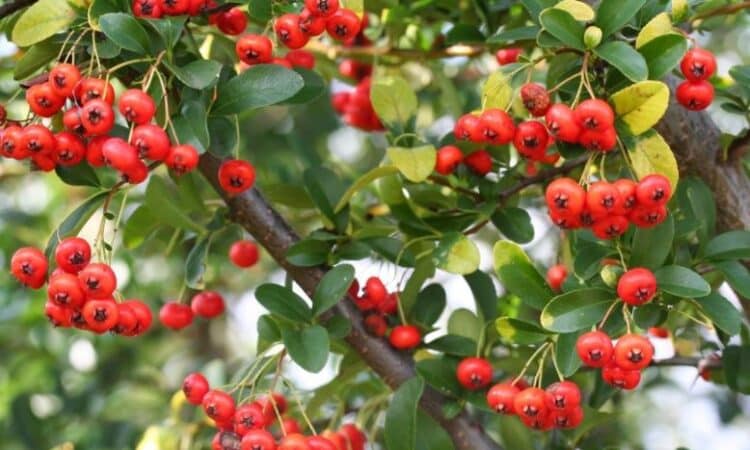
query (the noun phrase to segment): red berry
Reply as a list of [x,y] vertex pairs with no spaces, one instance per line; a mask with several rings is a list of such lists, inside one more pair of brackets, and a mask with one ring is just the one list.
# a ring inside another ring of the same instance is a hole
[[525,83],[520,90],[521,98],[526,108],[533,116],[537,117],[544,116],[547,112],[550,106],[550,97],[548,92],[542,85],[535,83]]
[[547,404],[550,411],[559,410],[571,410],[579,407],[581,403],[581,393],[580,389],[575,383],[568,381],[562,381],[560,382],[554,383],[546,388],[546,392],[549,394],[547,398],[548,402]]
[[218,177],[219,183],[224,191],[231,195],[239,194],[251,188],[255,181],[255,168],[248,162],[241,160],[227,160],[222,163],[218,172]]
[[92,99],[85,103],[80,110],[81,118],[81,123],[84,129],[86,135],[90,136],[103,135],[107,134],[113,129],[115,117],[114,112],[110,104],[103,100],[99,99]]
[[210,388],[209,383],[205,377],[200,373],[190,373],[184,380],[182,386],[182,390],[184,393],[188,402],[194,405],[201,405],[203,398]]
[[244,436],[251,430],[258,429],[262,429],[267,426],[266,419],[260,405],[253,403],[243,405],[236,409],[234,416],[234,429],[239,435]]
[[63,125],[65,129],[71,132],[75,133],[79,135],[83,135],[85,131],[81,121],[80,110],[77,108],[72,108],[64,112],[63,117]]
[[156,106],[152,97],[140,89],[129,89],[122,94],[119,101],[119,111],[124,116],[127,121],[140,125],[150,122],[155,114]]
[[274,25],[275,32],[280,42],[290,49],[298,49],[306,45],[310,37],[302,31],[299,24],[300,22],[300,15],[288,13],[277,18]]
[[516,131],[516,128],[512,118],[504,111],[500,109],[487,109],[480,115],[482,140],[492,145],[502,145],[507,144],[512,141]]
[[567,276],[567,269],[562,264],[557,264],[549,268],[546,275],[548,284],[553,291],[558,292],[561,290],[561,287]]
[[84,105],[90,101],[96,99],[101,99],[110,105],[113,105],[115,98],[115,94],[113,86],[106,81],[98,78],[87,77],[80,80],[80,81],[75,87],[74,92],[74,96],[76,100],[80,105]]
[[341,41],[346,41],[351,39],[357,35],[361,28],[361,22],[357,15],[352,11],[348,9],[340,8],[327,19],[326,26],[328,34],[334,39]]
[[306,443],[309,449],[310,450],[338,450],[336,446],[329,440],[321,436],[311,436],[306,438]]
[[132,6],[133,12],[136,17],[147,18],[152,18],[157,19],[162,17],[163,13],[160,0],[134,0]]
[[601,239],[612,239],[622,235],[626,232],[629,226],[629,221],[625,216],[611,215],[602,218],[596,219],[591,228],[594,235]]
[[549,143],[549,135],[544,125],[537,121],[525,121],[518,124],[513,141],[515,147],[521,155],[533,160],[540,160],[544,158]]
[[579,126],[587,130],[603,131],[614,126],[614,112],[608,103],[599,99],[589,99],[580,103],[574,110],[574,117]]
[[259,251],[257,245],[253,242],[245,240],[241,240],[232,244],[229,251],[229,257],[232,263],[238,267],[243,268],[247,268],[256,264],[259,258]]
[[372,65],[364,63],[351,59],[343,59],[338,67],[339,74],[344,77],[357,80],[361,80],[371,75],[372,71]]
[[573,111],[570,107],[565,104],[559,103],[551,106],[547,111],[545,117],[545,121],[550,134],[563,142],[574,143],[578,142],[579,137],[581,133],[581,128],[575,119]]
[[380,314],[374,313],[376,314],[369,314],[364,318],[363,323],[368,332],[377,337],[382,337],[386,334],[388,325],[384,317]]
[[56,165],[55,159],[55,155],[45,154],[37,154],[32,156],[32,165],[35,169],[40,170],[46,172],[50,172],[55,169]]
[[383,302],[387,298],[388,292],[385,286],[381,280],[377,277],[370,277],[366,282],[364,288],[364,295],[368,297],[372,301],[376,304]]
[[614,362],[602,367],[602,379],[609,384],[617,388],[628,390],[634,389],[640,383],[641,375],[640,370],[626,370],[618,366]]
[[165,327],[175,330],[179,330],[188,326],[193,322],[194,315],[190,306],[172,301],[163,305],[159,312],[159,319]]
[[131,145],[121,138],[109,138],[102,146],[102,153],[107,164],[121,172],[126,172],[132,169],[140,163],[137,150]]
[[194,314],[206,318],[213,318],[223,313],[225,308],[223,297],[218,292],[212,291],[203,291],[192,297],[191,304],[191,308]]
[[26,99],[31,110],[37,115],[43,117],[50,117],[61,110],[65,102],[65,98],[58,95],[47,82],[31,86],[26,92]]
[[686,81],[679,84],[676,90],[676,98],[678,102],[686,108],[693,111],[699,111],[707,108],[713,100],[714,96],[714,88],[712,84],[707,81]]
[[617,292],[619,297],[627,304],[634,306],[639,306],[648,302],[654,297],[657,287],[657,281],[654,275],[650,270],[643,268],[633,268],[624,273],[620,278],[617,285]]
[[303,9],[299,17],[299,28],[308,36],[312,37],[321,35],[326,29],[326,19],[322,17],[313,15],[308,9]]
[[299,424],[295,419],[291,418],[284,418],[279,427],[283,430],[282,434],[287,435],[285,434],[301,433],[301,428]]
[[486,176],[492,169],[492,156],[485,150],[478,150],[466,156],[463,161],[466,166],[479,176]]
[[242,437],[240,449],[243,450],[276,450],[277,448],[275,440],[272,434],[265,430],[252,430]]
[[235,411],[235,401],[230,395],[222,391],[213,389],[207,392],[202,399],[202,405],[206,415],[217,422],[228,422],[234,417]]
[[281,393],[274,392],[269,396],[264,396],[258,399],[256,402],[261,408],[266,418],[266,422],[270,424],[272,422],[276,419],[276,409],[278,413],[283,415],[287,411],[288,407],[287,400]]
[[474,357],[469,357],[462,360],[458,365],[456,375],[460,384],[467,389],[472,390],[481,389],[489,385],[492,380],[493,370],[491,365],[486,359]]
[[91,263],[85,267],[78,273],[78,277],[86,295],[91,299],[107,299],[111,298],[117,286],[117,282],[115,274],[108,265],[101,263]]
[[280,441],[278,446],[278,450],[310,450],[306,442],[306,437],[300,434],[291,434],[283,437]]
[[586,198],[586,204],[591,215],[596,219],[611,215],[621,207],[622,201],[619,190],[609,183],[605,181],[597,181],[589,186]]
[[568,217],[579,216],[583,211],[586,204],[587,195],[581,186],[575,181],[569,178],[559,178],[550,183],[545,192],[545,196],[546,202],[550,211]]
[[417,347],[421,341],[421,332],[416,326],[410,325],[400,325],[393,328],[389,337],[389,341],[393,347],[399,350],[408,350]]
[[73,310],[50,301],[45,302],[45,314],[51,324],[56,327],[64,327],[66,328],[72,326],[72,320]]
[[574,408],[562,410],[552,410],[550,417],[554,427],[564,429],[570,429],[578,427],[583,420],[584,416],[583,410],[580,406]]
[[636,189],[637,185],[633,180],[627,179],[619,179],[612,184],[617,189],[620,194],[621,201],[620,202],[614,213],[620,215],[627,215],[635,206],[637,201],[636,198]]
[[625,370],[642,370],[650,364],[653,356],[654,350],[653,346],[649,340],[644,336],[632,334],[628,334],[619,338],[615,346],[613,360],[617,366]]
[[55,153],[57,143],[55,137],[49,129],[41,125],[34,124],[23,128],[19,141],[22,150],[32,157],[42,155],[50,157]]
[[101,167],[105,165],[106,161],[103,154],[103,144],[111,138],[108,136],[97,136],[89,139],[86,149],[86,159],[89,164],[93,167]]
[[78,279],[75,275],[68,273],[61,273],[50,278],[49,285],[47,289],[48,300],[56,303],[61,306],[75,309],[79,309],[86,301],[86,297]]
[[520,387],[507,382],[494,385],[488,392],[486,397],[488,406],[498,413],[509,415],[515,414],[514,403],[515,398],[521,391]]
[[168,136],[165,130],[158,126],[153,124],[144,124],[135,127],[130,138],[130,144],[135,147],[140,158],[146,158],[153,161],[161,161],[165,160],[169,153],[171,144]]
[[291,70],[293,67],[290,61],[284,58],[273,58],[271,63],[277,65],[279,65]]
[[137,326],[128,333],[124,333],[128,336],[134,336],[142,334],[150,328],[152,321],[152,314],[150,308],[142,301],[133,299],[122,302],[123,305],[127,305],[132,310],[136,317],[137,321]]
[[22,137],[23,135],[23,130],[20,126],[12,125],[2,130],[2,134],[0,134],[0,152],[3,156],[19,160],[26,159],[29,155],[29,151],[24,145]]
[[61,240],[55,249],[55,260],[59,268],[66,272],[76,274],[89,264],[91,257],[91,248],[87,241],[81,238],[75,237],[71,237]]
[[86,152],[86,148],[80,137],[70,132],[63,131],[55,135],[56,143],[56,147],[54,156],[54,160],[60,165],[65,166],[73,166],[78,164],[85,158]]
[[478,116],[471,114],[465,114],[458,119],[454,128],[454,134],[457,140],[469,140],[478,143],[484,142],[485,138],[484,133],[484,125]]
[[443,175],[448,175],[452,173],[460,163],[463,158],[463,154],[459,148],[455,146],[449,145],[440,148],[437,152],[435,171]]
[[342,425],[338,433],[344,438],[346,446],[341,450],[364,450],[364,447],[367,440],[364,434],[356,425],[350,423]]
[[247,15],[239,7],[234,7],[219,14],[216,19],[216,24],[220,31],[228,35],[236,36],[244,32],[247,27],[248,21]]
[[576,344],[576,350],[583,363],[587,366],[600,368],[608,364],[611,359],[614,352],[612,342],[608,335],[600,331],[592,331],[584,334],[579,337]]
[[305,50],[291,50],[285,55],[285,59],[291,63],[295,67],[301,67],[310,70],[314,68],[315,64],[315,58],[313,54]]
[[505,65],[517,62],[519,56],[522,50],[523,49],[517,48],[507,48],[503,49],[499,49],[495,55],[497,61],[500,66]]
[[270,63],[272,59],[273,45],[270,39],[263,35],[248,34],[238,39],[235,49],[240,60],[246,64],[250,65]]
[[663,327],[649,327],[648,330],[648,334],[649,334],[655,337],[665,339],[669,337],[670,333],[668,329]]
[[162,9],[165,15],[169,15],[174,16],[182,15],[188,13],[191,4],[191,0],[161,0]]
[[376,305],[376,309],[382,314],[387,315],[393,315],[397,313],[398,309],[399,295],[396,291],[388,294],[385,299]]
[[638,206],[631,211],[628,217],[630,221],[634,223],[637,227],[644,228],[649,228],[659,224],[665,220],[667,215],[667,211],[665,205],[659,205],[661,206],[649,207]]
[[132,336],[138,328],[139,322],[134,310],[129,305],[122,303],[117,303],[118,317],[117,324],[110,330],[114,333],[127,336]]
[[578,139],[580,144],[587,149],[594,151],[607,152],[611,150],[616,146],[617,140],[617,135],[615,129],[612,127],[608,127],[602,130],[585,130],[580,134]]
[[[216,7],[217,3],[213,0],[189,0],[189,5],[187,10],[187,14],[191,16],[196,16],[205,14],[210,10]],[[212,21],[213,15],[209,19],[209,23],[214,24]]]
[[671,184],[667,178],[658,174],[654,174],[644,177],[637,185],[635,191],[635,196],[639,206],[650,207],[665,205],[669,200],[671,196]]
[[312,14],[319,17],[328,17],[335,13],[339,8],[339,0],[305,0],[304,4],[306,9]]
[[111,299],[103,300],[89,300],[83,307],[81,313],[89,329],[97,333],[103,333],[115,327],[118,323],[119,313],[116,303]]
[[165,164],[178,176],[185,174],[192,171],[197,167],[199,159],[198,151],[191,145],[187,144],[172,146],[165,160]]
[[523,418],[540,420],[544,418],[548,415],[547,396],[548,394],[540,388],[531,387],[523,390],[516,395],[514,401],[514,409],[517,415]]
[[681,61],[680,68],[685,77],[691,81],[697,81],[708,80],[716,72],[716,60],[712,52],[698,47],[688,50]]

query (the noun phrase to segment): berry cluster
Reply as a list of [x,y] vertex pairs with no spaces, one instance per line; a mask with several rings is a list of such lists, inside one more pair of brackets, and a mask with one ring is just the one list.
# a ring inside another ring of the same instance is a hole
[[[211,447],[216,450],[222,450],[221,439],[223,433],[231,433],[239,443],[239,450],[291,450],[296,449],[319,450],[364,450],[366,439],[364,434],[353,424],[345,424],[336,432],[328,430],[316,436],[306,436],[302,434],[299,424],[295,419],[285,416],[288,410],[287,400],[283,395],[276,393],[258,398],[257,400],[238,405],[230,393],[217,389],[211,389],[207,380],[201,373],[192,373],[184,379],[182,389],[188,402],[196,406],[200,405],[208,417],[213,420],[218,431]],[[274,425],[278,426],[277,438],[270,430]]]
[[581,407],[582,396],[579,387],[571,381],[562,381],[551,384],[545,390],[538,387],[530,387],[522,380],[504,382],[494,385],[488,392],[486,397],[488,406],[498,413],[509,415],[517,415],[523,424],[530,428],[546,431],[556,428],[569,429],[577,427],[583,421],[583,411]]
[[[136,17],[157,19],[166,16],[188,15],[194,17],[209,14],[208,20],[209,24],[214,25],[221,31],[228,35],[239,35],[247,28],[248,19],[245,13],[238,7],[233,7],[229,9],[221,9],[216,1],[212,0],[134,0],[132,4],[133,13]],[[212,13],[216,9],[220,10]]]
[[601,368],[603,380],[614,387],[629,390],[636,388],[640,382],[641,376],[641,371],[651,363],[653,357],[654,349],[648,338],[635,334],[627,334],[620,337],[614,345],[609,336],[602,331],[591,331],[580,336],[576,344],[576,350],[583,363],[588,367]]
[[345,123],[351,126],[367,131],[380,131],[385,129],[374,110],[370,98],[371,78],[368,76],[361,79],[356,86],[352,90],[339,92],[335,93],[332,98],[332,104],[336,112],[341,115]]
[[[113,296],[117,286],[117,280],[114,272],[109,265],[102,263],[91,263],[91,248],[86,240],[72,236],[61,241],[55,250],[54,259],[57,267],[49,277],[45,312],[52,325],[60,327],[75,327],[99,334],[109,331],[126,336],[136,336],[145,332],[151,325],[152,315],[148,306],[140,300],[115,301]],[[39,289],[47,282],[48,262],[41,250],[31,247],[25,247],[17,250],[11,258],[11,272],[16,279],[24,285],[34,289]]]
[[667,216],[666,205],[672,193],[669,180],[661,175],[653,174],[645,177],[639,182],[627,179],[620,179],[613,183],[598,181],[589,185],[587,191],[575,181],[569,178],[558,178],[548,185],[545,196],[552,221],[561,228],[570,229],[589,227],[596,236],[602,239],[610,239],[621,235],[626,232],[631,222],[641,228],[652,227],[662,222]]
[[248,34],[239,38],[235,45],[235,52],[242,63],[247,66],[251,66],[259,64],[275,64],[283,66],[290,69],[297,67],[308,69],[314,68],[315,64],[315,59],[313,54],[305,50],[298,49],[290,50],[282,57],[274,57],[273,53],[274,47],[272,42],[266,35],[252,34]]
[[714,56],[710,51],[699,48],[693,48],[687,52],[681,61],[680,68],[686,80],[678,85],[676,92],[676,98],[678,102],[686,108],[693,111],[699,111],[708,107],[714,99],[714,87],[708,80],[715,72],[717,64]]
[[457,147],[452,145],[448,145],[440,148],[437,153],[435,171],[443,175],[448,175],[454,172],[457,166],[462,163],[473,172],[480,176],[484,176],[492,170],[492,157],[486,150],[480,149],[473,152],[468,155],[464,156],[462,151]]
[[[357,307],[365,314],[364,323],[365,328],[372,334],[379,337],[383,337],[388,333],[389,323],[388,319],[397,317],[399,297],[397,292],[389,293],[381,280],[377,277],[370,277],[365,283],[361,294],[359,283],[355,279],[349,290],[349,295]],[[390,332],[389,341],[393,347],[399,350],[408,350],[417,347],[421,342],[422,335],[420,329],[414,325],[400,324],[393,326]]]

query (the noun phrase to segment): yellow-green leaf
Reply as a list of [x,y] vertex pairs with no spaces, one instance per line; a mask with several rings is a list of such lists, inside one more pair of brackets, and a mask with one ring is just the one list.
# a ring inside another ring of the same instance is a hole
[[430,145],[425,145],[413,148],[397,147],[389,147],[387,150],[387,156],[404,176],[409,180],[413,182],[419,182],[423,181],[431,174],[434,169],[436,161],[436,151],[434,146]]
[[575,0],[564,0],[554,5],[554,8],[563,10],[567,12],[577,20],[587,22],[593,20],[595,16],[594,10],[587,4],[581,1]]
[[399,171],[397,167],[389,165],[374,168],[360,177],[349,187],[335,207],[335,212],[338,212],[344,208],[349,202],[355,193],[379,178],[396,173]]
[[666,111],[669,99],[669,90],[666,84],[659,81],[648,80],[634,84],[619,91],[612,95],[611,99],[615,106],[615,111],[620,118],[629,128],[634,135],[638,135],[648,130],[658,122]]
[[679,173],[676,160],[672,151],[661,135],[652,130],[635,138],[634,145],[629,146],[629,154],[636,174],[640,179],[650,174],[658,173],[668,178],[672,186],[673,192],[676,188],[679,178]]
[[452,232],[444,235],[433,252],[433,260],[436,266],[451,273],[460,274],[469,274],[474,272],[479,268],[480,256],[479,251],[475,243],[463,234],[456,232]]
[[364,12],[364,0],[344,0],[343,4],[346,8],[354,12],[361,17]]
[[412,115],[416,113],[418,103],[416,95],[413,89],[406,80],[400,77],[394,76],[377,78],[372,84],[370,95],[373,108],[380,119],[387,124],[405,124]]
[[27,47],[43,40],[53,35],[63,29],[73,21],[76,16],[75,12],[65,0],[41,0],[27,9],[19,18],[14,27],[12,34],[12,41],[17,45],[21,47]]
[[664,12],[662,12],[649,21],[641,30],[636,39],[636,48],[639,49],[644,45],[654,39],[660,36],[671,33],[673,29],[671,20],[668,14]]
[[672,0],[672,6],[671,15],[675,21],[681,21],[687,15],[688,11],[688,4],[687,0]]
[[482,109],[496,108],[505,109],[511,101],[513,90],[510,81],[504,73],[498,71],[490,75],[484,85],[482,91]]

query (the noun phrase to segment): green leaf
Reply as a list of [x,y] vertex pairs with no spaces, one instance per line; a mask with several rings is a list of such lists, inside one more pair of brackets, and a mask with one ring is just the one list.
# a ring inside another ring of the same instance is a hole
[[257,65],[249,68],[224,84],[219,85],[217,97],[211,112],[218,115],[230,115],[254,110],[263,107],[279,103],[292,97],[304,87],[304,81],[301,75],[292,70],[276,65]]
[[429,342],[424,345],[428,348],[444,354],[466,357],[475,355],[477,348],[477,341],[464,336],[454,335],[446,335]]
[[594,52],[597,56],[606,61],[622,73],[627,78],[634,82],[643,81],[648,78],[648,67],[645,58],[629,45],[620,41],[611,41],[603,44],[595,49]]
[[544,279],[531,262],[529,258],[520,246],[510,241],[498,241],[495,245],[493,251],[495,271],[506,289],[520,298],[522,302],[536,309],[542,309],[553,296],[552,292]]
[[448,332],[449,334],[462,336],[473,340],[478,341],[484,325],[474,313],[467,309],[459,308],[452,313],[448,321]]
[[614,302],[617,295],[608,289],[598,288],[583,288],[562,294],[553,298],[542,311],[540,321],[543,327],[550,331],[561,333],[568,333],[585,329],[599,322]]
[[533,431],[528,428],[519,420],[501,420],[499,425],[500,427],[500,435],[505,448],[516,450],[535,450]]
[[355,272],[354,268],[350,265],[346,264],[341,264],[328,271],[323,277],[316,288],[313,297],[313,306],[312,311],[314,316],[316,317],[336,305],[344,296],[354,280]]
[[399,295],[399,300],[402,309],[405,315],[409,316],[418,298],[420,288],[424,285],[425,281],[435,275],[435,266],[430,255],[425,255],[418,260],[406,284]]
[[149,38],[145,30],[134,16],[124,13],[110,13],[99,17],[99,25],[103,33],[116,44],[125,49],[141,54],[149,54]]
[[648,80],[631,85],[613,94],[611,99],[618,117],[626,124],[634,135],[639,135],[653,127],[663,116],[667,109],[669,100],[669,89],[664,82]]
[[181,82],[185,85],[193,89],[202,90],[214,86],[218,81],[222,65],[216,61],[199,59],[191,62],[181,67],[172,64],[165,61],[164,64],[176,77]]
[[485,35],[482,32],[477,26],[463,23],[456,23],[445,35],[445,41],[446,45],[454,45],[464,43],[466,44],[471,43],[483,43],[486,39]]
[[710,285],[700,275],[685,267],[672,265],[662,267],[656,270],[653,274],[656,276],[658,289],[679,297],[690,298],[695,298],[707,296],[711,291]]
[[487,42],[491,44],[503,44],[516,41],[534,41],[541,28],[533,25],[531,26],[525,26],[506,30],[504,29],[498,32],[489,38]]
[[312,314],[310,309],[305,301],[290,289],[283,286],[272,284],[263,284],[256,289],[255,295],[260,304],[272,313],[294,322],[308,322],[312,319]]
[[163,178],[156,176],[152,176],[146,189],[145,200],[145,204],[153,216],[163,223],[179,229],[185,229],[194,231],[198,233],[204,233],[205,229],[188,216],[185,209],[178,203],[173,200],[177,197],[176,190],[166,184]]
[[199,290],[204,288],[203,276],[205,272],[207,259],[212,237],[210,233],[199,238],[188,254],[185,263],[185,283],[188,288]]
[[308,209],[316,207],[307,191],[302,187],[298,185],[279,183],[277,184],[267,184],[263,186],[263,194],[273,203],[281,204],[292,208],[303,209]]
[[746,298],[750,298],[750,272],[746,266],[741,262],[732,260],[733,261],[725,261],[713,264],[724,275],[727,282],[737,293],[740,296]]
[[650,41],[639,49],[646,61],[650,78],[655,79],[661,78],[668,74],[681,60],[687,49],[687,41],[684,36],[674,33],[670,33],[656,38]]
[[152,214],[147,206],[141,205],[132,213],[124,223],[123,234],[123,243],[126,249],[132,249],[139,247],[152,232],[159,226],[159,222]]
[[180,39],[184,29],[186,18],[185,16],[176,16],[174,17],[168,17],[161,19],[150,19],[145,22],[155,29],[162,39],[165,49],[172,49]]
[[42,41],[49,37],[66,28],[76,18],[76,13],[67,1],[55,0],[41,0],[33,4],[20,15],[13,29],[11,41],[21,47],[27,47]]
[[580,50],[586,49],[583,42],[584,29],[583,25],[567,12],[559,9],[549,8],[543,11],[540,16],[540,21],[545,30],[558,39],[565,45]]
[[560,334],[555,345],[555,354],[554,356],[558,367],[564,376],[568,377],[574,374],[581,367],[582,363],[574,349],[580,333],[578,332]]
[[668,313],[661,305],[652,302],[647,304],[637,307],[633,313],[633,317],[637,325],[641,328],[645,329],[662,324],[667,319]]
[[70,167],[62,166],[56,166],[55,171],[59,178],[68,185],[79,186],[101,187],[101,182],[95,171],[87,163],[80,163],[75,166]]
[[291,359],[306,371],[316,373],[324,368],[328,359],[330,343],[328,333],[324,327],[317,325],[312,325],[301,330],[286,328],[282,328],[281,332],[284,345]]
[[335,208],[335,212],[342,210],[350,201],[354,194],[360,190],[372,184],[376,179],[399,172],[399,169],[395,166],[387,165],[373,168],[369,171],[355,180],[341,198]]
[[698,233],[700,243],[707,243],[710,236],[715,235],[716,215],[716,204],[711,189],[701,179],[694,177],[689,177],[680,183],[684,184],[688,202],[691,210],[696,219],[700,224],[700,229]]
[[[239,128],[236,117],[214,116],[209,116],[207,124],[209,135],[209,147],[212,154],[222,157],[228,157],[233,154],[238,144],[239,138]],[[264,185],[264,194],[268,195],[270,186]],[[303,193],[303,197],[306,197],[306,193]]]
[[732,390],[746,394],[750,394],[750,346],[741,346],[731,345],[724,349],[722,357],[723,369],[727,384]]
[[325,80],[315,71],[297,67],[294,70],[303,78],[304,86],[292,97],[284,101],[285,104],[303,104],[311,102],[322,96],[326,92],[327,86]]
[[502,71],[497,71],[490,74],[482,88],[482,96],[481,101],[482,109],[506,109],[512,100],[513,90],[510,81],[506,75]]
[[16,63],[14,68],[13,77],[16,80],[21,80],[29,77],[34,74],[37,70],[45,66],[52,61],[56,57],[60,50],[62,44],[49,40],[34,45],[24,52],[20,59]]
[[335,339],[343,339],[351,333],[352,329],[352,324],[350,320],[343,316],[339,315],[335,315],[325,322],[325,327],[328,332],[330,338]]
[[527,243],[532,241],[534,236],[534,229],[529,215],[527,211],[521,208],[515,207],[506,207],[499,210],[491,216],[492,222],[504,236],[517,243]]
[[394,166],[401,172],[404,177],[413,182],[422,182],[432,173],[435,167],[436,157],[437,153],[435,147],[430,144],[411,148],[401,147],[389,147],[386,152],[388,158],[392,161]]
[[431,386],[446,394],[457,394],[461,392],[462,388],[459,384],[455,375],[458,362],[454,357],[436,357],[423,359],[416,362],[416,372]]
[[660,174],[669,179],[671,185],[674,190],[679,180],[679,171],[676,159],[672,151],[662,136],[655,131],[652,130],[637,137],[633,140],[627,140],[627,146],[634,170],[638,177],[642,178],[651,174]]
[[647,0],[622,0],[620,1],[602,1],[599,6],[596,16],[596,23],[602,30],[604,38],[619,30],[633,18],[643,6]]
[[308,267],[320,265],[325,263],[331,250],[331,244],[325,241],[309,239],[303,239],[290,246],[286,254],[287,261],[292,264],[299,267]]
[[742,317],[740,312],[734,307],[730,301],[718,293],[714,292],[705,297],[694,299],[706,315],[714,324],[717,327],[731,336],[739,334],[742,323]]
[[324,167],[311,167],[306,170],[304,174],[304,184],[309,196],[324,216],[340,230],[344,230],[348,221],[348,215],[345,210],[335,213],[334,207],[345,192],[345,187],[336,173]]
[[706,259],[719,261],[730,259],[746,259],[750,258],[750,231],[734,230],[718,235],[711,239],[706,246],[704,256]]
[[58,226],[49,239],[45,248],[45,254],[48,258],[51,257],[60,240],[67,237],[75,235],[80,231],[95,211],[99,209],[105,198],[109,195],[109,191],[104,191],[95,194],[85,200],[64,219]]
[[558,1],[556,0],[520,0],[520,2],[524,7],[526,9],[531,20],[538,21],[539,17],[544,9],[551,7]]
[[576,0],[563,0],[555,4],[554,8],[563,10],[567,12],[578,21],[587,22],[593,20],[595,16],[595,12],[589,5],[584,2]]
[[417,440],[415,450],[455,450],[451,437],[442,426],[429,416],[418,409],[416,438]]
[[532,323],[508,317],[501,317],[496,320],[495,325],[498,333],[502,340],[511,344],[528,345],[537,344],[545,341],[550,336],[547,332],[536,325]]
[[417,409],[420,398],[424,389],[424,381],[419,377],[414,377],[401,385],[395,392],[388,406],[386,413],[384,433],[385,442],[387,450],[414,450],[416,446]]
[[468,274],[477,270],[480,262],[480,256],[478,248],[473,241],[461,233],[455,232],[449,232],[444,235],[433,252],[433,260],[436,266],[451,273],[460,274]]
[[637,228],[634,234],[629,265],[633,267],[646,267],[652,270],[662,266],[671,251],[674,237],[674,220],[670,214],[661,224],[651,228]]
[[655,39],[671,33],[673,29],[672,22],[669,16],[666,12],[661,12],[650,20],[640,31],[637,36],[635,45],[638,50],[645,45]]
[[477,310],[481,313],[482,319],[486,322],[496,317],[498,309],[498,295],[492,280],[489,275],[481,270],[478,270],[470,274],[464,276],[471,290],[477,306]]
[[442,314],[446,306],[446,294],[444,288],[438,284],[430,284],[423,288],[417,297],[416,302],[411,311],[411,320],[427,328],[432,327]]
[[418,105],[418,101],[414,90],[407,81],[400,77],[394,76],[376,78],[371,85],[370,96],[372,106],[380,120],[384,123],[391,125],[399,124],[404,126],[412,115],[416,114]]

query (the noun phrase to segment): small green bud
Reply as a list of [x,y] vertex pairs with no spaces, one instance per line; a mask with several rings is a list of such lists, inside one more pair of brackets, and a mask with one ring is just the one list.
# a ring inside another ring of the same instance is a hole
[[618,281],[620,277],[624,272],[621,266],[617,265],[606,265],[600,270],[600,275],[602,279],[607,286],[611,288],[616,288]]
[[594,26],[590,26],[586,28],[584,35],[584,43],[587,49],[591,49],[596,48],[600,44],[602,37],[602,30],[598,27]]

